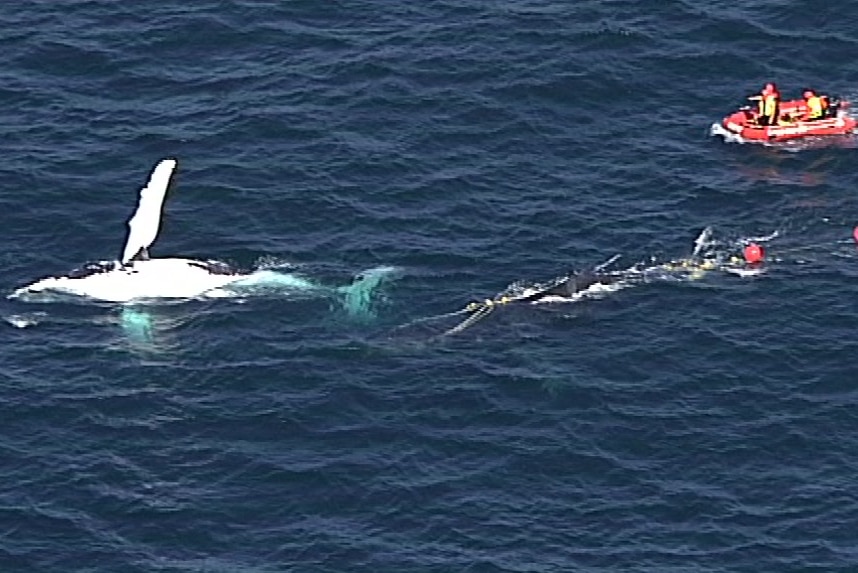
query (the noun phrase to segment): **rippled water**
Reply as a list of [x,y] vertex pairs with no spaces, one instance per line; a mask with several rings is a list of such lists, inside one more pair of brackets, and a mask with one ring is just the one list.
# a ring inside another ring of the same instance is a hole
[[[179,168],[153,255],[216,258],[246,268],[277,267],[332,288],[375,266],[395,266],[397,280],[382,285],[369,312],[355,317],[334,297],[279,290],[250,297],[133,308],[102,304],[2,302],[0,407],[0,570],[6,572],[535,571],[852,571],[856,562],[856,352],[855,141],[848,137],[781,147],[725,144],[707,130],[768,80],[793,97],[805,86],[855,98],[858,6],[784,1],[703,2],[553,1],[454,3],[252,1],[134,4],[90,0],[0,7],[5,58],[0,85],[4,291],[92,260],[118,257],[137,191],[159,158],[177,156]],[[436,336],[464,316],[416,322],[492,296],[517,280],[540,281],[620,255],[617,269],[687,257],[699,232],[709,225],[723,246],[774,233],[764,274],[746,278],[715,271],[694,280],[657,280],[570,303],[504,307],[455,336]]]

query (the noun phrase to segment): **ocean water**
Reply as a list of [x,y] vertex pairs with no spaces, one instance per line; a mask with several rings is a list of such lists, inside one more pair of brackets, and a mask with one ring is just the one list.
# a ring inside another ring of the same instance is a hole
[[[621,0],[454,2],[254,0],[139,3],[73,0],[2,5],[0,92],[3,294],[41,277],[120,254],[138,189],[161,157],[180,160],[153,255],[213,258],[247,269],[275,268],[327,288],[323,294],[292,288],[263,289],[251,296],[148,306],[0,301],[0,572],[630,572],[675,573],[855,571],[858,566],[856,303],[856,145],[850,137],[771,147],[731,144],[709,135],[709,128],[770,80],[788,97],[809,86],[845,98],[858,96],[858,4],[775,0],[634,2]],[[507,305],[451,337],[442,335],[466,315],[440,316],[501,292],[514,281],[540,281],[620,255],[614,269],[686,258],[707,226],[723,255],[754,237],[767,237],[765,273],[743,277],[717,270],[693,277],[667,277],[563,304]],[[347,311],[341,287],[379,266],[395,269],[356,313]]]

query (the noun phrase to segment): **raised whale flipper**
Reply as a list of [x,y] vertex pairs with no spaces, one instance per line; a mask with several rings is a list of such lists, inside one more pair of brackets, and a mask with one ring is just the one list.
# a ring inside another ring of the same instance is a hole
[[165,159],[160,161],[153,171],[147,184],[140,192],[140,197],[137,209],[128,222],[129,230],[121,261],[123,265],[127,264],[143,251],[148,259],[147,250],[155,240],[159,231],[162,208],[167,189],[173,172],[177,164],[176,159]]

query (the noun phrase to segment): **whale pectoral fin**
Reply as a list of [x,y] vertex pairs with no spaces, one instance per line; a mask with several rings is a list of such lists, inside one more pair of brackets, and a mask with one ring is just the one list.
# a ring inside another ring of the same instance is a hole
[[150,256],[147,248],[143,247],[136,254],[129,259],[125,266],[132,266],[134,261],[145,261],[150,260]]
[[123,307],[120,314],[120,320],[122,328],[129,337],[136,342],[153,343],[152,330],[152,317],[147,313],[141,310],[131,307]]

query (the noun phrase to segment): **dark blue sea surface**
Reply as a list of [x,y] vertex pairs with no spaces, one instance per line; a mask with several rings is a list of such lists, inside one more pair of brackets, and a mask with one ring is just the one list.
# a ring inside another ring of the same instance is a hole
[[[1,572],[651,572],[825,572],[858,570],[858,356],[856,144],[851,137],[780,146],[730,144],[710,135],[709,128],[770,80],[789,98],[808,86],[848,99],[858,96],[858,4],[846,2],[666,0],[366,1],[127,2],[70,0],[3,3],[0,80],[3,295],[40,277],[63,273],[88,260],[118,258],[139,190],[158,159],[175,156],[180,161],[152,256],[212,257],[248,269],[274,265],[333,289],[380,265],[396,268],[363,313],[348,312],[339,297],[278,290],[254,296],[143,306],[66,301],[47,304],[2,298],[0,340],[0,568]],[[767,236],[765,273],[744,277],[715,270],[699,276],[652,281],[563,304],[507,305],[453,336],[441,335],[466,315],[423,320],[493,296],[515,281],[540,281],[620,255],[614,269],[686,258],[706,226],[725,249]]]

